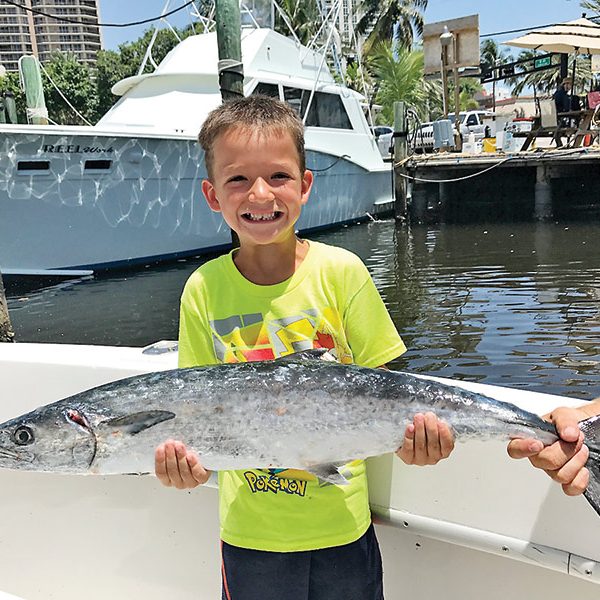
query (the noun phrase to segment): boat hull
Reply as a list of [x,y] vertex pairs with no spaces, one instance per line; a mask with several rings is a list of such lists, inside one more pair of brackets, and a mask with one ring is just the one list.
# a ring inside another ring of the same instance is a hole
[[[205,174],[202,151],[194,139],[155,137],[131,137],[107,134],[77,133],[51,134],[38,128],[37,133],[3,132],[0,137],[0,270],[17,274],[32,270],[71,269],[100,269],[139,264],[201,254],[225,248],[231,244],[231,232],[220,216],[209,209],[202,195],[200,183]],[[311,197],[298,223],[298,230],[302,232],[358,221],[391,209],[392,191],[389,167],[369,171],[350,159],[307,148],[307,165],[315,171],[315,183]]]
[[[384,562],[385,595],[388,600],[410,597],[423,600],[438,596],[453,600],[505,600],[517,591],[531,598],[596,600],[600,587],[600,520],[583,498],[566,498],[558,486],[527,463],[508,459],[503,442],[471,442],[458,445],[451,459],[431,468],[410,468],[391,455],[368,460],[371,503]],[[162,487],[153,477],[117,476],[76,476],[0,471],[0,590],[30,600],[80,600],[83,586],[88,600],[139,598],[151,600],[172,596],[182,600],[219,598],[220,578],[217,490],[207,485],[186,493]],[[134,348],[39,344],[0,344],[1,420],[107,381],[147,371],[171,368],[176,364],[176,353],[149,355]],[[476,384],[462,385],[543,413],[559,404],[576,404],[575,400]]]

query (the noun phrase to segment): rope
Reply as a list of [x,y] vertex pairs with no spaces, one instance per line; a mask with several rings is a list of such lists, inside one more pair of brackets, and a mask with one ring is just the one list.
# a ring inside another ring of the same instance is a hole
[[54,87],[61,97],[66,103],[85,124],[92,126],[92,124],[76,109],[64,95],[62,92],[54,82],[45,68],[39,60],[38,63],[44,73],[52,85]]
[[315,169],[309,168],[310,171],[317,173],[326,171],[330,169],[343,159],[348,159],[352,157],[349,155],[344,154],[336,159],[332,164],[325,168],[321,169]]

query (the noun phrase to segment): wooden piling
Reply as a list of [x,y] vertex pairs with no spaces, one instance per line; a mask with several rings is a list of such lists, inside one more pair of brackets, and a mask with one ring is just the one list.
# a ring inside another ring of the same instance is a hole
[[243,67],[241,49],[241,16],[238,0],[216,0],[215,4],[216,18],[216,28],[219,59],[218,63],[219,83],[223,101],[235,98],[243,97]]
[[539,221],[547,220],[552,218],[552,196],[551,181],[549,175],[547,166],[543,164],[536,167],[535,200],[535,218]]
[[406,109],[405,103],[397,100],[394,104],[394,142],[393,147],[394,151],[393,156],[394,186],[395,208],[394,212],[396,220],[405,221],[407,217],[407,195],[408,187],[406,178],[402,176],[406,174],[405,164],[408,153],[408,139]]
[[0,273],[0,342],[14,342],[14,335],[9,316],[1,272]]

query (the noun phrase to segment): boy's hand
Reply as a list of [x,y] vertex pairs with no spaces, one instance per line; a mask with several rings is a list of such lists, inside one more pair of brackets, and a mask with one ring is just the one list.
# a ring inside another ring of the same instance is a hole
[[162,484],[168,487],[174,487],[178,489],[190,489],[205,483],[209,479],[211,472],[205,469],[201,464],[199,458],[195,452],[188,451],[184,444],[178,441],[169,440],[155,448],[155,472],[156,476]]
[[507,450],[512,459],[528,458],[534,467],[544,470],[554,480],[561,484],[564,493],[570,496],[578,495],[584,492],[589,482],[589,473],[585,465],[589,455],[589,450],[584,444],[584,436],[577,425],[579,421],[591,415],[579,408],[565,408],[557,408],[551,413],[542,417],[554,424],[560,437],[556,442],[546,447],[539,441],[531,439],[516,439],[509,442]]
[[429,412],[424,415],[419,413],[414,416],[413,423],[407,426],[402,446],[396,452],[397,456],[407,464],[420,466],[437,464],[441,460],[447,458],[451,453],[454,447],[454,436],[447,424],[437,418],[435,414]]

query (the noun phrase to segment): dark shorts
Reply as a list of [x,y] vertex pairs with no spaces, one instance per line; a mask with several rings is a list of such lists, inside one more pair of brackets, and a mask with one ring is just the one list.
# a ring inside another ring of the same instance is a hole
[[222,542],[222,600],[383,600],[382,564],[379,546],[372,524],[365,534],[355,542],[346,545],[318,550],[286,553],[261,551],[239,548]]

